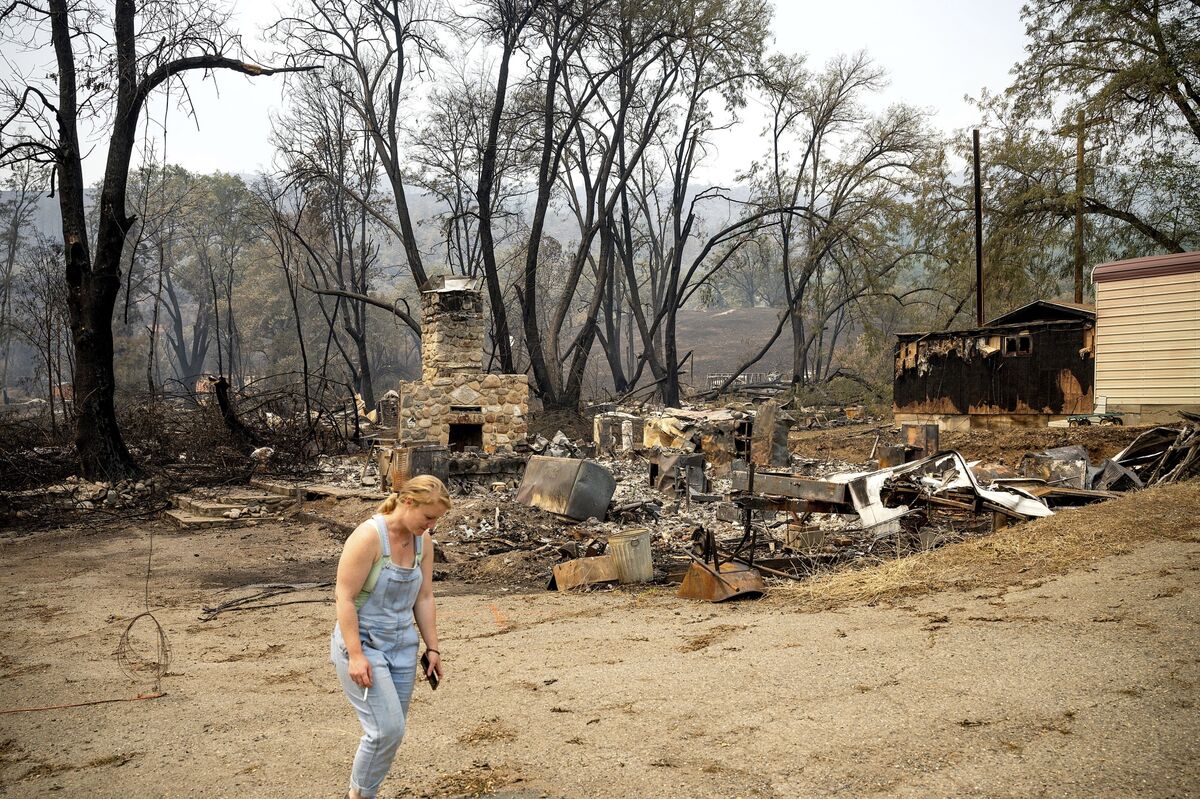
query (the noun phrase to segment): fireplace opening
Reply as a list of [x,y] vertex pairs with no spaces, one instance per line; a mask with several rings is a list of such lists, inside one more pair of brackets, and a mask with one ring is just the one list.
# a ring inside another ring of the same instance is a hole
[[461,452],[468,447],[483,448],[483,425],[479,423],[472,424],[466,423],[449,423],[448,446],[451,452]]

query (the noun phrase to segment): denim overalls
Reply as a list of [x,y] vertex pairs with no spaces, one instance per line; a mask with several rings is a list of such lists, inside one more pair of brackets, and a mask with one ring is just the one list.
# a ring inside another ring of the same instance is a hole
[[386,522],[380,514],[372,518],[378,532],[385,560],[373,590],[357,613],[362,649],[371,666],[372,684],[364,700],[364,689],[349,678],[348,655],[340,629],[336,624],[331,639],[331,657],[343,688],[362,725],[364,732],[354,759],[350,787],[362,797],[374,797],[388,771],[404,733],[406,717],[416,677],[419,633],[414,621],[413,608],[422,584],[421,564],[423,535],[415,536],[415,559],[413,568],[400,567],[391,562]]

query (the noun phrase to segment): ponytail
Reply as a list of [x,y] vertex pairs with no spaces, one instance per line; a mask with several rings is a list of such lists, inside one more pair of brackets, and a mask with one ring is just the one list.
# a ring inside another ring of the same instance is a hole
[[431,475],[419,475],[409,479],[402,487],[400,491],[392,493],[380,503],[376,510],[377,514],[386,515],[392,512],[402,502],[407,501],[415,505],[422,505],[436,503],[440,504],[448,511],[452,505],[447,489],[440,479]]

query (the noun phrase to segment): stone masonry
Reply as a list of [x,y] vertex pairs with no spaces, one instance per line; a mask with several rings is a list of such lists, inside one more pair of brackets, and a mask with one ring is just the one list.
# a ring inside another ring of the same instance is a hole
[[483,303],[478,281],[464,278],[433,278],[422,292],[422,380],[400,382],[398,442],[402,447],[429,444],[461,448],[464,436],[479,435],[479,445],[488,453],[510,451],[513,444],[524,440],[527,432],[528,384],[526,375],[501,375],[484,373],[482,366],[484,331]]

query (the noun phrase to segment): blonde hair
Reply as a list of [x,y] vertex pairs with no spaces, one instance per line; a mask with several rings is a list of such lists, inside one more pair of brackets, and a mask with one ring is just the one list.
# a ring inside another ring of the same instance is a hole
[[390,513],[402,502],[407,500],[416,505],[440,503],[447,511],[453,506],[445,485],[438,478],[431,475],[417,475],[406,481],[399,492],[392,493],[375,509],[378,514],[386,515]]

